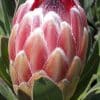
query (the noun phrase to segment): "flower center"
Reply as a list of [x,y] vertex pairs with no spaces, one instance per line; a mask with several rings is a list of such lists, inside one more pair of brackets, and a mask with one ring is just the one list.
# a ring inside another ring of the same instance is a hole
[[72,6],[76,5],[75,4],[75,0],[61,0],[64,5],[68,11]]
[[32,11],[34,8],[41,7],[43,8],[44,14],[48,12],[49,11],[53,11],[57,13],[62,19],[63,20],[64,20],[68,21],[69,17],[68,19],[69,15],[69,11],[71,7],[75,5],[75,0],[35,0],[35,1],[31,9]]
[[66,20],[66,10],[64,5],[61,0],[44,0],[41,5],[41,6],[43,9],[44,13],[47,13],[49,11],[53,11],[57,13],[63,20]]

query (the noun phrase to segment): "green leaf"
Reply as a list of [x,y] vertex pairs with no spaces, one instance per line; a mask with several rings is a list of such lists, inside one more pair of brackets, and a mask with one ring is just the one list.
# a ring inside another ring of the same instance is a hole
[[7,99],[8,100],[17,100],[17,99],[13,92],[12,91],[5,82],[2,82],[4,81],[0,79],[0,94],[4,96],[3,97]]
[[[99,57],[100,55],[100,29],[97,36],[97,37],[99,49]],[[97,70],[98,79],[97,79],[99,83],[100,81],[100,62],[99,60],[98,72]]]
[[61,91],[57,86],[57,84],[56,86],[53,82],[46,78],[42,78],[42,76],[40,79],[36,80],[33,86],[33,100],[63,100],[62,92]]
[[100,27],[100,1],[98,0],[96,0],[95,6],[96,12],[96,16],[98,21],[97,22]]
[[6,66],[8,67],[9,66],[9,62],[8,51],[8,37],[2,36],[1,37],[0,41],[1,43],[1,56],[4,61]]
[[8,52],[8,38],[3,36],[1,36],[0,39],[0,77],[2,77],[2,79],[6,82],[7,82],[8,85],[11,86],[11,82],[9,72],[9,65]]
[[[100,95],[100,83],[97,83],[96,85],[91,88],[86,90],[80,97],[78,100],[99,100],[100,98],[99,99]],[[91,83],[93,82],[89,82]],[[90,85],[92,84],[88,84]],[[94,98],[96,99],[93,99]]]
[[[4,26],[4,24],[0,19],[0,26],[2,29],[5,34],[6,32],[6,30]],[[0,34],[2,34],[1,32]]]
[[20,4],[24,3],[26,0],[20,0],[19,3]]
[[8,16],[12,18],[14,14],[15,6],[15,0],[4,0],[6,8],[7,14],[10,15]]
[[4,61],[3,62],[2,58],[0,58],[0,76],[8,85],[12,87],[11,84],[11,80],[7,69],[6,69]]
[[[8,35],[10,34],[10,21],[7,10],[8,9],[6,5],[6,0],[1,0],[3,12],[4,20],[5,25],[4,23],[6,30],[7,33],[4,34]],[[8,3],[8,5],[9,5],[9,4]]]
[[79,96],[78,100],[83,100],[87,97],[88,93],[88,91],[92,88],[90,87],[94,87],[92,86],[93,82],[95,82],[96,79],[97,81],[97,75],[93,75],[89,83],[82,94]]
[[93,74],[97,72],[98,67],[100,59],[99,54],[98,44],[97,40],[94,44],[93,48],[91,48],[90,56],[89,57],[85,66],[83,73],[82,72],[81,78],[79,82],[76,90],[74,96],[73,94],[72,100],[77,98],[85,89],[91,78]]
[[99,57],[100,55],[100,29],[98,33],[98,38],[99,50]]
[[[6,11],[9,16],[9,17],[13,17],[15,8],[15,1],[17,0],[4,0],[6,8]],[[1,0],[0,1],[1,3]]]

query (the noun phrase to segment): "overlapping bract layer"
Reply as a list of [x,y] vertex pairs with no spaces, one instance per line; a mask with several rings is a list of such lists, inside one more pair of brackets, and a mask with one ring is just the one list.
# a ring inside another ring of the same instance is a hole
[[[78,2],[75,0],[68,0],[70,1],[65,0],[59,1],[61,0],[56,0],[56,2],[58,1],[63,6],[61,10],[61,8],[58,3],[57,7],[50,3],[51,0],[47,0],[48,3],[45,3],[46,0],[44,0],[38,8],[34,8],[37,7],[40,3],[41,2],[34,3],[37,1],[31,0],[27,0],[25,3],[20,6],[14,18],[13,22],[13,26],[11,34],[9,41],[9,56],[11,65],[10,67],[10,71],[13,84],[22,88],[23,86],[22,84],[24,84],[24,91],[26,87],[30,87],[30,84],[34,82],[31,81],[34,80],[34,76],[37,79],[36,77],[41,76],[47,77],[53,80],[54,82],[59,83],[63,80],[66,79],[66,80],[71,82],[74,78],[79,78],[81,73],[83,69],[83,65],[85,61],[87,49],[88,41],[88,36],[86,18],[83,10],[80,6]],[[64,15],[60,15],[63,13],[64,11]],[[48,4],[47,6],[46,8],[46,4]]]

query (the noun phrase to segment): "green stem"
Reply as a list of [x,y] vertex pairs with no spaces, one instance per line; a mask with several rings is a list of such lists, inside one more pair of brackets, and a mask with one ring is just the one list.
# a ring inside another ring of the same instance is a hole
[[92,82],[97,79],[97,75],[93,75],[87,87],[82,94],[82,95],[79,96],[78,100],[84,100],[85,98],[88,94],[88,92],[91,87]]

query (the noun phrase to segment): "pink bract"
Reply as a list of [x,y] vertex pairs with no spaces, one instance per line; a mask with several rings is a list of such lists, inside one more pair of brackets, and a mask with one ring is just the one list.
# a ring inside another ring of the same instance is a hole
[[[50,78],[53,81],[58,84],[59,88],[63,82],[61,81],[66,80],[73,83],[74,82],[78,82],[80,76],[82,72],[85,62],[88,44],[88,35],[87,22],[84,10],[83,9],[80,5],[78,1],[79,0],[27,0],[24,4],[20,5],[14,17],[13,21],[13,25],[9,41],[9,57],[11,66],[10,67],[11,78],[14,85],[14,87],[21,88],[21,90],[23,86],[28,88],[25,84],[29,85],[33,82],[31,81],[38,78],[35,78],[41,76]],[[75,90],[75,86],[70,85],[74,88],[71,90],[74,91]],[[68,87],[65,86],[67,91]],[[72,95],[74,93],[73,92],[70,94]],[[72,81],[76,79],[76,81]]]

